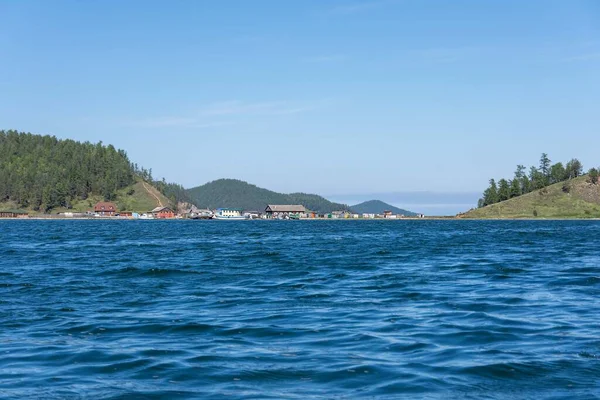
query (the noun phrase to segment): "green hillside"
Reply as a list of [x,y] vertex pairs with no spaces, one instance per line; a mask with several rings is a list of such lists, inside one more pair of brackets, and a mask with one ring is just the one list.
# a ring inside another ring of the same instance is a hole
[[410,216],[416,216],[417,214],[413,212],[402,209],[391,205],[379,200],[371,200],[355,205],[351,206],[352,210],[357,213],[382,214],[385,210],[391,211],[395,214],[399,215]]
[[154,181],[149,172],[130,162],[125,151],[116,149],[111,145],[95,144],[70,140],[60,140],[53,136],[37,135],[10,130],[6,131],[0,130],[0,210],[14,209],[27,210],[33,213],[52,213],[64,211],[88,211],[99,201],[114,201],[120,210],[145,212],[159,205],[175,206],[177,202],[187,200],[187,194],[181,186],[163,181]]
[[324,198],[317,195],[300,193],[286,194],[279,193],[264,189],[240,180],[230,179],[220,179],[188,190],[188,193],[198,207],[215,208],[221,207],[238,208],[246,210],[256,210],[260,211],[264,210],[267,204],[299,204],[304,205],[307,209],[318,212],[329,212],[337,210],[348,210],[349,206],[331,202]]
[[585,175],[577,178],[551,185],[546,187],[514,198],[469,211],[458,216],[464,218],[600,218],[600,184],[591,183],[589,177]]

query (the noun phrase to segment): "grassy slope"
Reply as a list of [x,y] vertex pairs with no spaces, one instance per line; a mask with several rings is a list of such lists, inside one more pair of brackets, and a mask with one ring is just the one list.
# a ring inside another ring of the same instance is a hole
[[534,209],[538,218],[600,218],[600,184],[593,185],[587,182],[587,175],[568,181],[570,188],[568,193],[563,190],[564,183],[558,183],[543,189],[499,203],[470,211],[462,215],[463,218],[534,218]]
[[[147,212],[158,206],[156,198],[149,193],[145,188],[141,180],[138,180],[135,184],[126,188],[119,190],[116,201],[115,202],[119,211]],[[96,203],[104,199],[100,196],[91,196],[87,199],[74,202],[71,209],[59,208],[52,210],[51,213],[56,213],[68,211],[77,212],[84,212],[92,209]],[[147,184],[151,192],[158,196],[164,206],[172,206],[167,198],[166,198],[155,188]],[[5,203],[0,203],[0,210],[17,209],[16,205],[10,201]],[[133,189],[133,194],[127,195]]]

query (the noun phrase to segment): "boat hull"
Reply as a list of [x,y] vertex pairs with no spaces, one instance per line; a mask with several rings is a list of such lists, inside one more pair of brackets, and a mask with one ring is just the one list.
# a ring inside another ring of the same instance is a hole
[[212,218],[218,220],[244,220],[247,219],[243,216],[222,216],[216,215]]

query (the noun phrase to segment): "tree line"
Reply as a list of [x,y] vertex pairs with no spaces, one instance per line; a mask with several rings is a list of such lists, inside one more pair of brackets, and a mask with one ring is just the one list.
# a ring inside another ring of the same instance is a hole
[[115,200],[118,191],[135,183],[137,179],[142,179],[152,184],[176,205],[180,201],[189,201],[190,197],[181,185],[154,180],[151,169],[141,168],[136,164],[130,162],[125,151],[116,149],[111,145],[106,146],[101,142],[95,144],[70,140],[60,140],[53,136],[44,136],[10,130],[0,130],[0,202],[13,201],[21,208],[27,208],[44,212],[60,207],[70,208],[75,201],[87,199],[90,195],[100,195],[107,201]]
[[87,142],[83,143],[70,140],[60,140],[53,136],[43,136],[9,130],[0,130],[0,201],[12,200],[20,207],[44,211],[59,207],[69,207],[72,202],[78,199],[85,199],[91,194],[98,194],[109,200],[115,199],[117,190],[132,184],[135,180],[135,174],[126,154],[123,150],[117,150],[112,145],[104,146],[102,142],[95,144]]
[[[518,165],[514,174],[513,179],[500,179],[497,183],[495,179],[490,179],[488,188],[484,191],[483,196],[478,202],[478,206],[482,207],[493,204],[526,194],[546,187],[553,184],[566,181],[583,175],[583,165],[579,160],[575,158],[564,164],[560,162],[553,164],[547,154],[543,153],[540,158],[538,167],[532,166],[528,169],[522,165]],[[598,182],[598,169],[593,168],[588,171],[590,181],[594,184]]]

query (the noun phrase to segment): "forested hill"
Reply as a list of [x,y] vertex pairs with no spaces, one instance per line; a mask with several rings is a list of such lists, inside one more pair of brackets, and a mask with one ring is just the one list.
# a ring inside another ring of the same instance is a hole
[[588,174],[561,182],[506,200],[469,211],[458,216],[464,218],[492,218],[496,219],[511,218],[600,218],[600,184],[597,176]]
[[190,200],[186,192],[180,185],[154,180],[150,171],[131,163],[125,151],[116,149],[111,145],[84,143],[71,140],[60,140],[52,136],[0,130],[0,204],[42,212],[47,212],[58,209],[88,209],[97,201],[102,200],[115,201],[121,209],[133,211],[146,211],[160,204],[175,206],[177,202]]
[[254,210],[263,211],[267,204],[299,204],[304,205],[307,209],[318,212],[329,212],[339,210],[349,210],[347,205],[331,202],[321,196],[301,193],[283,194],[264,189],[240,180],[230,179],[220,179],[195,188],[189,189],[188,193],[199,207],[215,208],[220,207],[241,208],[245,210]]
[[371,200],[355,205],[351,206],[352,210],[358,213],[381,214],[387,210],[392,212],[397,215],[412,216],[416,216],[417,214],[413,212],[402,209],[396,207],[379,200]]
[[546,153],[542,153],[538,167],[530,166],[528,174],[526,166],[521,165],[517,166],[513,179],[500,179],[497,183],[495,179],[490,179],[490,184],[479,201],[478,209],[460,215],[464,217],[483,218],[517,218],[528,217],[562,218],[566,217],[575,218],[600,217],[600,186],[598,182],[600,168],[591,168],[585,175],[582,163],[576,158],[572,159],[565,164],[558,162],[554,165]]
[[68,207],[74,200],[87,198],[90,194],[98,194],[109,200],[114,198],[118,190],[133,184],[135,180],[134,170],[125,152],[110,145],[83,143],[70,140],[60,140],[52,136],[43,136],[13,131],[0,131],[0,201],[11,200],[21,207],[44,211],[59,207]]

